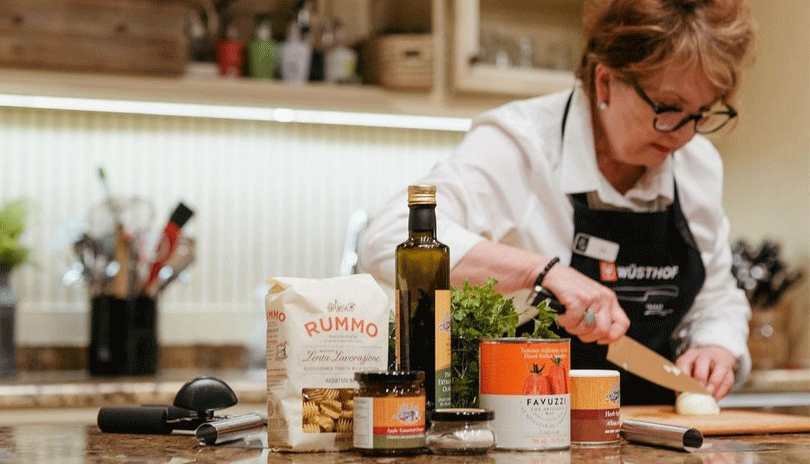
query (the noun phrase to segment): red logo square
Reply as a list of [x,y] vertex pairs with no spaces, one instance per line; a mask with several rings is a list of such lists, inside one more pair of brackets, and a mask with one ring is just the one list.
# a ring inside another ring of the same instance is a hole
[[600,261],[600,277],[603,282],[614,282],[618,281],[618,277],[615,263],[608,262],[604,261]]

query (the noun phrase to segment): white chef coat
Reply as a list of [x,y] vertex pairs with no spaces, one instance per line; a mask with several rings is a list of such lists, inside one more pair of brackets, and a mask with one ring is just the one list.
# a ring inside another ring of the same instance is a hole
[[[572,91],[567,91],[510,103],[476,117],[455,153],[440,162],[419,183],[437,185],[437,237],[449,247],[451,269],[479,240],[488,239],[551,257],[558,256],[563,264],[570,264],[574,228],[573,207],[568,195],[585,192],[592,206],[643,212],[665,209],[674,199],[674,178],[677,182],[681,208],[696,242],[706,271],[706,279],[691,308],[674,334],[682,348],[705,345],[719,345],[729,350],[737,359],[736,384],[741,384],[749,374],[751,364],[747,343],[750,306],[731,274],[731,251],[728,239],[729,223],[722,206],[722,162],[718,152],[705,137],[698,135],[668,158],[658,169],[646,173],[632,189],[622,195],[609,184],[597,168],[589,100],[579,83],[574,89],[563,138],[561,128],[565,104]],[[407,238],[408,211],[406,190],[404,189],[380,209],[363,235],[359,249],[360,267],[383,283],[393,286],[395,246]]]

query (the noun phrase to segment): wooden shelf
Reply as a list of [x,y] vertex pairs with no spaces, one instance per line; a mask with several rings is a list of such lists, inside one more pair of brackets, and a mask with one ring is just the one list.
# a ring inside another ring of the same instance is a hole
[[[434,90],[425,93],[392,91],[375,86],[339,86],[320,83],[291,85],[276,81],[264,81],[246,78],[227,79],[214,76],[209,72],[193,72],[181,77],[159,77],[98,74],[79,72],[0,68],[0,94],[33,97],[71,97],[88,101],[87,109],[103,111],[103,102],[112,100],[129,102],[176,103],[206,106],[205,114],[220,118],[218,106],[256,109],[281,108],[342,112],[380,113],[404,116],[424,116],[468,118],[516,98],[523,98],[566,89],[573,85],[574,79],[571,72],[538,69],[503,68],[480,63],[470,64],[470,58],[477,55],[481,5],[486,2],[488,15],[492,9],[512,22],[528,21],[532,29],[537,27],[536,22],[550,18],[553,30],[571,31],[570,20],[578,16],[577,12],[582,0],[555,0],[546,8],[536,8],[536,3],[525,0],[424,0],[430,4],[434,51]],[[25,106],[26,102],[5,104]],[[75,104],[68,109],[83,110]],[[558,20],[564,22],[563,26],[555,25]]]
[[400,115],[458,117],[466,119],[506,101],[503,97],[455,97],[430,93],[396,92],[373,86],[341,86],[318,83],[302,85],[292,85],[274,81],[262,81],[251,79],[228,79],[216,77],[148,77],[14,69],[0,69],[0,94],[28,96],[61,97],[142,102],[177,103],[268,108],[382,113]]
[[534,68],[499,68],[493,65],[483,64],[474,64],[469,67],[464,75],[457,78],[457,85],[465,89],[473,91],[485,91],[524,96],[539,95],[572,88],[575,81],[572,71],[545,70]]

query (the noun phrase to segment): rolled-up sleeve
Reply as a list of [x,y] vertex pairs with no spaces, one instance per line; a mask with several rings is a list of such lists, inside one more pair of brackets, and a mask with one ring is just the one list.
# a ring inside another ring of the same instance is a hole
[[[419,183],[437,185],[437,239],[450,247],[451,269],[482,239],[497,240],[514,230],[516,222],[523,216],[528,200],[528,173],[526,167],[525,149],[500,128],[490,124],[483,124],[474,127],[465,137],[455,152],[446,159],[439,162]],[[360,267],[380,281],[392,286],[395,273],[394,255],[396,246],[408,237],[408,213],[406,188],[404,188],[378,210],[361,238],[359,250]]]

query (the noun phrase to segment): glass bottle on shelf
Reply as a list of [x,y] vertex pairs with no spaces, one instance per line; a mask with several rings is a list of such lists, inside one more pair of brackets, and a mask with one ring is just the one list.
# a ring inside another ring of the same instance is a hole
[[244,63],[244,52],[245,48],[244,43],[238,38],[238,31],[235,24],[231,23],[227,25],[225,37],[219,43],[217,47],[217,59],[220,75],[226,77],[237,77],[242,76]]
[[289,24],[287,37],[281,48],[282,61],[281,62],[281,77],[284,82],[299,84],[305,83],[310,75],[310,71],[312,52],[312,47],[302,34],[302,29],[297,21],[294,21]]
[[278,57],[279,53],[278,46],[272,39],[272,29],[269,18],[265,15],[258,15],[256,19],[256,25],[255,36],[248,46],[248,66],[250,76],[256,78],[271,79],[275,78],[276,71],[278,64]]
[[533,61],[534,49],[532,42],[530,38],[525,36],[519,37],[519,51],[518,66],[522,68],[530,68],[534,67]]
[[326,49],[326,71],[325,76],[327,82],[338,83],[351,83],[357,80],[356,72],[357,66],[357,52],[347,45],[346,34],[345,29],[340,21],[336,19],[332,34],[334,45]]

